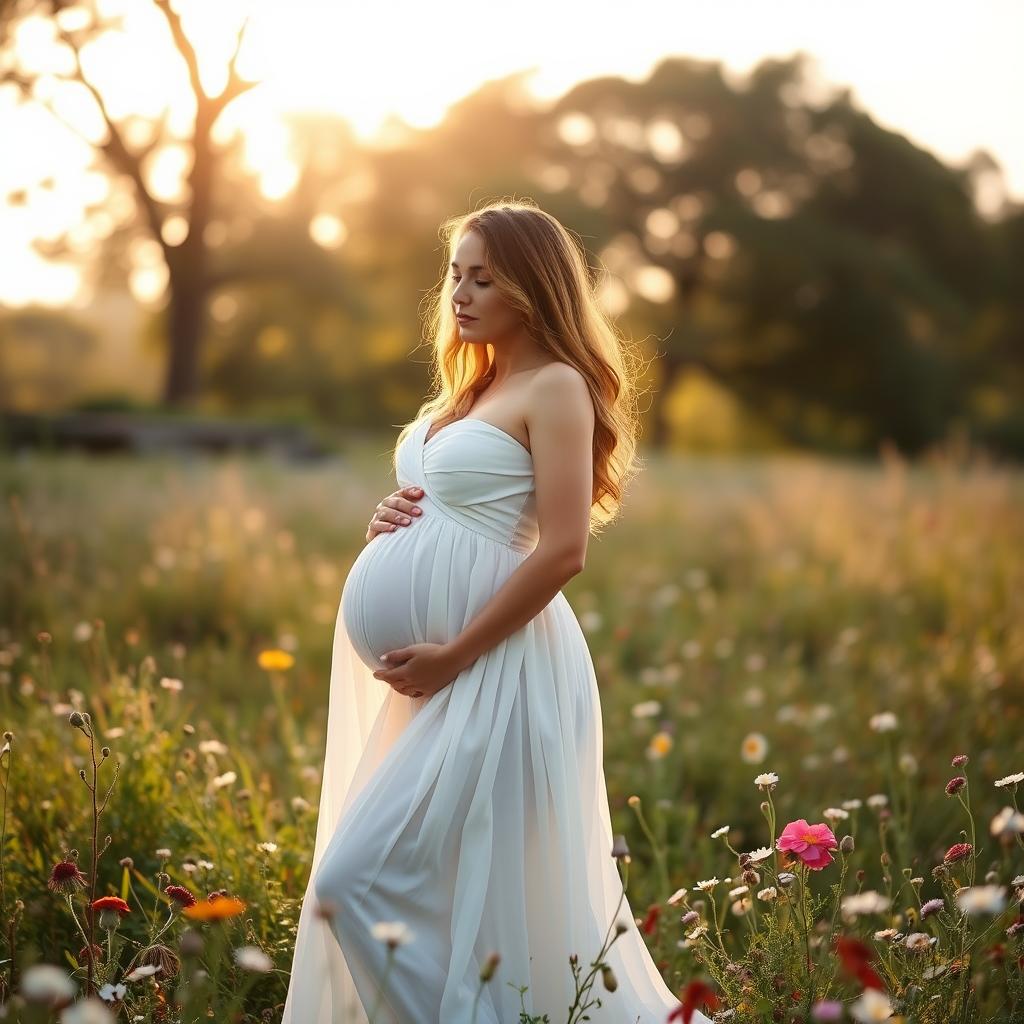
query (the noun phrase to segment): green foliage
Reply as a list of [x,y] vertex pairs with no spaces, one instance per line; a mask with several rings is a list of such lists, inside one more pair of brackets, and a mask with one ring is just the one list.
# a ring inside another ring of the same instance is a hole
[[[1013,597],[1022,591],[1022,478],[953,450],[915,468],[890,455],[880,467],[807,460],[731,462],[651,458],[616,529],[590,547],[587,568],[568,590],[592,651],[602,692],[606,774],[613,821],[632,849],[627,898],[667,984],[680,995],[704,976],[733,1021],[807,1020],[812,1000],[839,1000],[850,1014],[864,987],[833,949],[838,937],[864,942],[892,1003],[905,1020],[1009,1022],[1023,1006],[1020,933],[1011,934],[1024,866],[1020,834],[991,831],[1000,808],[1017,805],[1015,788],[992,783],[1019,770],[1019,693],[1024,646]],[[85,989],[84,944],[64,898],[46,889],[53,865],[75,851],[87,871],[94,816],[91,798],[79,775],[102,744],[119,775],[100,822],[96,895],[120,895],[132,907],[113,936],[117,964],[104,959],[98,980],[119,982],[145,950],[164,943],[180,960],[180,974],[127,981],[129,1010],[149,1021],[163,996],[226,1016],[231,999],[247,1021],[280,1011],[314,834],[332,628],[341,586],[375,503],[393,488],[380,442],[326,468],[295,469],[273,462],[44,459],[3,465],[0,588],[0,724],[13,734],[0,760],[4,804],[0,924],[0,997],[12,999],[33,960],[68,966]],[[742,855],[774,844],[787,821],[827,822],[854,847],[817,872],[785,864],[779,851],[744,868]],[[168,905],[167,884],[240,898],[247,909],[226,921],[189,922]],[[579,950],[578,1011],[609,981],[599,950]],[[1006,910],[969,915],[958,910],[956,892],[985,884],[1004,886]],[[270,956],[271,971],[245,970],[230,952],[248,945]],[[562,1007],[528,1007],[523,987],[523,1021],[565,1021]],[[66,723],[74,712],[90,715],[93,746]],[[971,856],[942,868],[944,853],[956,842],[972,843]],[[770,770],[782,779],[776,789],[759,791],[752,779]],[[939,940],[920,953],[904,944],[916,932]],[[943,788],[954,773],[970,780],[951,797]],[[848,902],[877,892],[880,910]],[[938,897],[944,908],[922,919],[921,906]],[[971,754],[968,767],[950,768],[958,753]],[[721,879],[706,893],[695,882]]]

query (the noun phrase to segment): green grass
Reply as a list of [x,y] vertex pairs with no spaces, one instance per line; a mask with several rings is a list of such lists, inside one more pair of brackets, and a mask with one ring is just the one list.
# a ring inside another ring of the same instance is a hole
[[[732,1020],[807,1020],[808,997],[853,1000],[862,987],[841,970],[828,942],[835,932],[867,940],[894,1003],[913,1021],[1008,1020],[1023,1012],[1020,937],[1003,934],[1020,908],[989,917],[965,918],[951,903],[956,884],[1009,882],[1024,871],[1021,836],[992,836],[989,821],[1016,793],[992,782],[1024,768],[1021,713],[1024,706],[1024,476],[1019,472],[941,452],[924,465],[839,463],[801,457],[749,460],[649,458],[617,523],[589,545],[586,569],[565,588],[588,636],[602,692],[606,773],[615,831],[625,833],[632,855],[628,893],[654,955],[675,992],[696,975],[712,981]],[[101,787],[118,760],[119,776],[99,829],[112,843],[99,862],[96,893],[124,894],[134,908],[117,932],[123,968],[152,933],[144,917],[157,906],[157,870],[198,894],[222,889],[248,902],[245,915],[204,927],[206,953],[186,961],[170,993],[203,961],[211,977],[192,994],[224,1013],[239,970],[210,944],[259,945],[276,964],[269,974],[246,975],[245,1020],[278,1019],[315,824],[332,632],[341,588],[378,499],[392,490],[387,437],[326,463],[297,467],[256,459],[223,461],[27,456],[1,465],[0,724],[15,735],[0,767],[6,790],[0,961],[0,994],[35,958],[68,966],[84,945],[64,901],[46,889],[52,865],[73,848],[89,872],[92,800],[77,771],[91,768],[89,740],[66,721],[73,710],[87,711],[111,758],[98,769]],[[735,915],[726,896],[742,871],[714,830],[729,824],[728,844],[739,853],[770,845],[790,820],[824,821],[823,810],[861,800],[833,830],[854,837],[855,850],[809,876],[812,928],[802,932],[800,898]],[[871,889],[892,896],[891,912],[834,917],[841,872],[844,894]],[[935,952],[917,960],[872,937],[887,927],[940,935]],[[969,837],[975,826],[976,853],[952,880],[932,877],[948,846]],[[969,753],[970,807],[943,792],[957,753]],[[156,989],[150,979],[129,983],[130,1012],[150,1021]],[[778,772],[772,835],[754,775]],[[286,671],[264,672],[256,657],[268,647],[288,650],[296,662]],[[916,921],[912,907],[945,894],[949,917]],[[696,908],[709,934],[689,941],[679,916]],[[717,876],[715,913],[693,884]],[[883,710],[896,714],[896,730],[877,732],[868,723]],[[744,740],[763,736],[764,757],[744,759]],[[184,922],[175,920],[162,940],[176,948]],[[955,966],[924,980],[923,963]],[[866,804],[872,793],[888,796],[881,813]],[[677,886],[691,889],[682,902],[665,902]],[[182,680],[181,692],[160,685],[163,677]],[[213,780],[231,771],[237,780],[216,788]],[[168,916],[162,896],[154,928]],[[214,865],[186,870],[186,858]]]

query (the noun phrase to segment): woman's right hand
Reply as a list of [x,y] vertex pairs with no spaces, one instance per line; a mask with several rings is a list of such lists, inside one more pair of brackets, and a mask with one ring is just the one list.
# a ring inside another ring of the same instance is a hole
[[409,486],[395,491],[383,498],[377,506],[368,526],[366,537],[367,543],[379,533],[392,532],[399,526],[411,525],[412,517],[421,515],[421,509],[413,503],[424,495],[421,487]]

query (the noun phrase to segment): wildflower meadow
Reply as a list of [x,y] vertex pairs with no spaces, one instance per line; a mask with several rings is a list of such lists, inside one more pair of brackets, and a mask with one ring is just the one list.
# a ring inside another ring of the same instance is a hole
[[[604,956],[625,929],[638,926],[681,1007],[668,1019],[686,1023],[697,1008],[717,1021],[970,1023],[1024,1021],[1024,742],[1024,484],[1020,474],[952,444],[914,465],[888,450],[873,464],[800,457],[737,459],[650,457],[614,526],[590,544],[586,568],[565,590],[589,641],[601,690],[607,778],[618,868],[636,920],[611,919],[602,949],[581,949],[565,967],[577,981],[573,1007],[536,1007],[523,987],[520,1024],[577,1024],[618,984]],[[325,463],[296,466],[263,458],[182,461],[37,455],[4,462],[0,626],[0,1020],[67,1023],[279,1021],[316,824],[332,632],[342,585],[377,501],[394,488],[383,443],[367,443]],[[402,921],[379,921],[374,933],[395,959],[418,938]],[[480,988],[493,983],[499,948],[481,966]]]

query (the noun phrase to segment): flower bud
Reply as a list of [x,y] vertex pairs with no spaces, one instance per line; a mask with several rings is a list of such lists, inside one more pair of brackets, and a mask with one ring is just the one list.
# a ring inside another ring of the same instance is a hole
[[848,854],[853,852],[855,848],[855,841],[853,835],[845,835],[840,842],[840,848],[842,852]]
[[83,715],[77,711],[73,711],[69,716],[68,722],[72,727],[81,728],[85,722]]
[[620,834],[615,834],[614,841],[611,853],[612,858],[621,859],[629,857],[629,849],[624,835]]
[[610,992],[614,992],[618,986],[617,979],[611,966],[606,964],[602,968],[602,978],[605,989]]
[[105,908],[100,911],[98,921],[100,929],[109,930],[115,930],[119,927],[120,921],[120,914],[118,910],[114,908]]
[[492,952],[487,958],[480,972],[479,976],[480,980],[486,982],[491,980],[499,963],[501,958],[499,952]]

